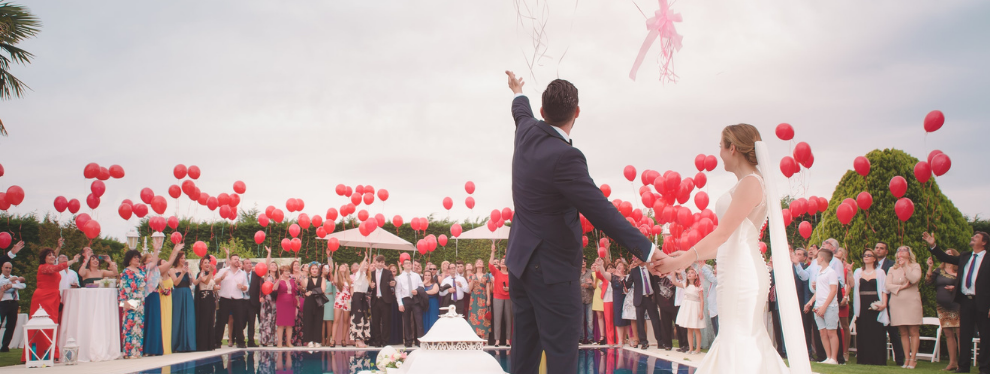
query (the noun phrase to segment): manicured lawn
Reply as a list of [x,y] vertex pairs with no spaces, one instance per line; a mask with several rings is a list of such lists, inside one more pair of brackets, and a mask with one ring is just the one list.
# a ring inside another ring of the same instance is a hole
[[[851,353],[850,362],[845,365],[828,365],[812,362],[812,370],[817,373],[826,374],[878,374],[897,373],[902,374],[913,373],[911,374],[922,373],[932,374],[939,373],[949,373],[941,370],[947,366],[948,360],[932,363],[928,361],[919,360],[915,369],[912,370],[900,368],[894,361],[888,361],[887,366],[862,365],[855,364],[856,358]],[[971,368],[969,372],[974,373],[980,372],[975,368]]]

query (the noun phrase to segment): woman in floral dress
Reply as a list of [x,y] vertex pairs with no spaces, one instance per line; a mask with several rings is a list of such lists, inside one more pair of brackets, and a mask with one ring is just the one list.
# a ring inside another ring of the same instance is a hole
[[471,304],[468,317],[469,323],[480,338],[487,340],[490,327],[490,322],[487,317],[488,307],[489,304],[488,299],[489,274],[484,273],[484,262],[479,258],[472,267],[464,269],[468,275],[467,279],[471,293]]
[[[276,314],[275,300],[273,297],[273,293],[267,295],[261,293],[260,329],[260,344],[263,346],[275,346]],[[262,280],[262,284],[270,281],[273,285],[278,279],[278,266],[271,262],[271,249],[266,246],[268,253],[266,263],[268,271],[266,275]]]
[[301,265],[297,274],[294,270],[294,278],[297,284],[296,296],[297,304],[297,314],[293,331],[292,344],[296,346],[303,346],[303,333],[304,325],[303,321],[304,309],[304,305],[306,289],[305,288],[307,279],[306,276],[309,265]]
[[122,326],[124,334],[124,342],[123,353],[125,359],[138,358],[142,357],[143,347],[144,313],[144,305],[146,281],[146,274],[141,265],[141,253],[136,250],[130,250],[125,255],[124,263],[128,265],[121,275],[121,284],[118,297],[119,301],[123,302],[125,314]]

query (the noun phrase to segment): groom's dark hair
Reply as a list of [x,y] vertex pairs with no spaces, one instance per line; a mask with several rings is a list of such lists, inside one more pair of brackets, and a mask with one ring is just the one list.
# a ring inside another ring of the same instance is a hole
[[575,112],[578,106],[578,91],[576,87],[567,80],[557,79],[549,83],[542,95],[542,106],[546,122],[554,126],[560,126],[565,124],[569,121],[574,118]]

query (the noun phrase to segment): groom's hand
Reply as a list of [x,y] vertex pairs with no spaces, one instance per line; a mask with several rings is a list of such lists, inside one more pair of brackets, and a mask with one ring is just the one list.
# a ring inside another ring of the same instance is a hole
[[507,70],[505,72],[508,77],[508,85],[514,94],[518,94],[522,93],[522,89],[524,82],[522,78],[520,77],[517,78],[513,72]]
[[653,274],[658,275],[669,272],[675,269],[674,258],[668,255],[658,248],[648,262],[648,267]]

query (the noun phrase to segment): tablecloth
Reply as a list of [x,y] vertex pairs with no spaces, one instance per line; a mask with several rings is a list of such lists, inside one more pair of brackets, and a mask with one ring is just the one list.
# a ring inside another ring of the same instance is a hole
[[[11,349],[19,348],[23,348],[23,327],[26,323],[28,319],[28,315],[26,313],[22,313],[17,315],[18,316],[14,332],[10,344],[8,348]],[[4,335],[7,326],[2,327],[4,328],[0,328],[0,338]],[[4,326],[8,322],[4,321]]]
[[79,347],[78,362],[84,362],[105,361],[117,359],[121,356],[120,335],[120,318],[118,306],[118,290],[114,288],[80,288],[65,290],[62,297],[63,309],[58,339],[60,348],[64,347],[69,338],[74,338]]

